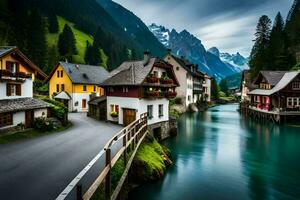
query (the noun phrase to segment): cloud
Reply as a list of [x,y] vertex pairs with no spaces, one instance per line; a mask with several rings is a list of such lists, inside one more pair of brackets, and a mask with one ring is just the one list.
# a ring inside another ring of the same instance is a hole
[[179,31],[186,29],[200,39],[205,45],[208,48],[212,46],[217,46],[221,51],[233,53],[238,51],[246,55],[249,55],[252,45],[253,36],[258,19],[261,15],[265,14],[269,15],[272,20],[278,11],[281,11],[285,17],[289,9],[292,4],[293,0],[208,0],[114,0],[134,12],[138,16],[147,24],[156,23],[170,28],[174,28]]

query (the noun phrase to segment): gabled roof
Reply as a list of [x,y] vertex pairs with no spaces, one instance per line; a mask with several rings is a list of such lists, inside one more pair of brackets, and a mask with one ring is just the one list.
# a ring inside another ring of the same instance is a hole
[[65,91],[62,91],[59,93],[55,96],[54,95],[54,99],[69,100],[73,99],[72,98],[69,93]]
[[12,99],[0,100],[0,113],[13,112],[23,111],[35,109],[48,108],[53,106],[50,104],[38,99],[32,98],[19,98],[15,99]]
[[176,84],[179,85],[179,84],[174,73],[173,68],[172,66],[163,60],[158,58],[150,58],[150,60],[145,64],[143,60],[139,61],[126,61],[124,62],[117,68],[110,73],[110,77],[101,84],[101,85],[105,86],[126,85],[141,85],[152,70],[154,66],[158,64],[162,64],[166,66],[171,70],[172,70],[173,75],[176,80]]
[[280,81],[287,71],[261,71],[257,78],[256,78],[254,82],[255,84],[259,84],[258,82],[261,77],[264,77],[267,82],[271,85],[274,86]]
[[257,87],[256,85],[252,83],[251,79],[250,70],[246,70],[242,71],[242,73],[241,84],[240,89],[242,89],[243,81],[245,81],[245,85],[249,90],[250,91],[256,89]]
[[[179,64],[179,65],[183,67],[186,71],[194,76],[203,77],[204,75],[203,73],[198,70],[198,66],[195,65],[190,62],[189,60],[182,58],[177,57],[173,55],[170,56]],[[195,70],[194,72],[192,69],[193,67]]]
[[1,58],[9,54],[13,54],[13,53],[17,55],[34,71],[43,78],[46,79],[47,77],[47,75],[38,67],[25,56],[17,47],[13,46],[11,47],[0,47],[0,58]]
[[288,72],[284,73],[283,77],[281,79],[271,90],[257,89],[250,92],[248,93],[251,95],[263,95],[268,96],[272,95],[277,92],[278,92],[283,89],[295,79],[300,73],[300,71],[291,71],[293,72]]
[[59,65],[62,66],[65,71],[71,80],[73,84],[77,84],[98,85],[108,78],[109,76],[109,72],[104,68],[100,66],[84,65],[80,64],[76,64],[63,62],[59,62],[50,75],[48,81],[53,76],[56,70]]

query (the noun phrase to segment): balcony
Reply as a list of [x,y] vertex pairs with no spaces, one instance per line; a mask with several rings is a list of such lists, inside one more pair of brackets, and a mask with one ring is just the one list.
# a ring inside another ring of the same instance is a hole
[[144,85],[151,86],[169,87],[173,87],[174,86],[174,82],[173,79],[172,79],[167,76],[162,77],[160,78],[155,75],[152,74],[148,76],[145,81]]
[[33,75],[22,72],[16,72],[14,73],[8,70],[0,70],[0,80],[6,80],[10,81],[8,80],[24,81],[29,78],[31,78],[31,76]]
[[145,98],[156,99],[163,98],[172,99],[176,97],[177,95],[178,94],[174,91],[168,91],[152,90],[146,90],[145,93]]

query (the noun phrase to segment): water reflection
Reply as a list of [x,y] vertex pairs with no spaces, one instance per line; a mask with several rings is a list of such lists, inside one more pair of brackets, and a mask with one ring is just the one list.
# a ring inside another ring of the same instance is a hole
[[145,185],[138,188],[130,194],[130,199],[165,199],[169,200],[178,199],[226,199],[230,200],[237,199],[300,199],[300,129],[295,127],[285,126],[279,126],[268,123],[260,123],[243,118],[236,111],[238,105],[228,105],[214,108],[205,113],[191,114],[187,114],[179,120],[179,136],[164,143],[172,150],[175,165],[170,169],[164,179],[158,183]]

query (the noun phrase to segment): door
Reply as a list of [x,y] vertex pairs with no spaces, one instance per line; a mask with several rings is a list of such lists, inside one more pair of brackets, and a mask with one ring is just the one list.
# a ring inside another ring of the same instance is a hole
[[83,99],[82,102],[82,109],[86,109],[87,104],[87,100],[85,99]]
[[30,110],[31,111],[26,111],[25,114],[25,127],[27,128],[31,128],[32,126],[32,125],[34,118],[34,111]]
[[123,109],[123,125],[126,126],[127,126],[136,120],[136,110],[132,109]]

